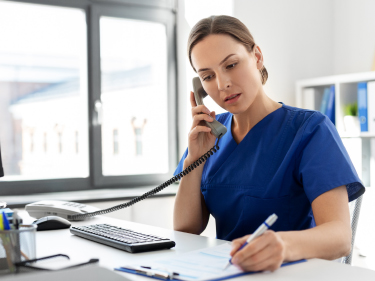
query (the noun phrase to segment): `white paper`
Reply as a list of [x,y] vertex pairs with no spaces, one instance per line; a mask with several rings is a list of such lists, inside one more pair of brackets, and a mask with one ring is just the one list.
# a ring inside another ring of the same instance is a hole
[[[224,270],[223,269],[231,257],[229,254],[231,250],[231,245],[227,243],[218,246],[207,248],[179,255],[173,258],[154,261],[142,266],[150,266],[154,272],[155,270],[167,273],[175,272],[179,273],[179,276],[175,276],[174,279],[187,280],[208,280],[221,278],[238,274],[243,273],[243,271],[232,264]],[[133,265],[133,267],[139,268],[139,264],[137,265]]]

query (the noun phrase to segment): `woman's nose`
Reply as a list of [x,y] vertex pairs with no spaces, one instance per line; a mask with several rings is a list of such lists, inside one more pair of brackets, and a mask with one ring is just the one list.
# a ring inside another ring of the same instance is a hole
[[231,81],[228,76],[222,75],[217,75],[217,79],[218,89],[220,91],[224,91],[230,88],[232,84],[231,85]]

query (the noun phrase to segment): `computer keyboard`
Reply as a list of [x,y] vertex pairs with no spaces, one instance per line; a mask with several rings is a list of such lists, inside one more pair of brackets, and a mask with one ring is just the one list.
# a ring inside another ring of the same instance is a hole
[[139,233],[132,230],[106,224],[95,224],[97,225],[92,225],[76,227],[71,227],[70,230],[71,233],[84,238],[100,243],[133,253],[150,251],[154,250],[167,249],[171,248],[175,246],[175,242],[167,238],[163,238],[155,235]]

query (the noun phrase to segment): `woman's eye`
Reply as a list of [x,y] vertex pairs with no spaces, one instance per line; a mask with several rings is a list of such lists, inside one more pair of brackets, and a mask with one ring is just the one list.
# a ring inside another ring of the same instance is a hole
[[229,69],[233,68],[236,64],[237,63],[234,63],[229,65],[225,68]]
[[211,79],[212,77],[212,75],[208,75],[210,76],[205,76],[203,79],[203,81],[207,81]]

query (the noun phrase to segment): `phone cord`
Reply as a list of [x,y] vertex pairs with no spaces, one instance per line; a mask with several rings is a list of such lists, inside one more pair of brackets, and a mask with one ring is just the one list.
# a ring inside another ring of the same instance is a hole
[[207,152],[203,155],[196,161],[181,172],[167,181],[155,188],[147,192],[142,195],[135,198],[126,203],[121,204],[110,208],[88,213],[84,214],[68,215],[68,220],[74,221],[77,220],[82,220],[86,218],[109,213],[125,208],[129,207],[140,201],[145,199],[159,192],[168,186],[175,182],[180,180],[183,177],[187,175],[201,164],[202,164],[211,156],[219,150],[219,140],[222,135],[219,135],[216,144]]

